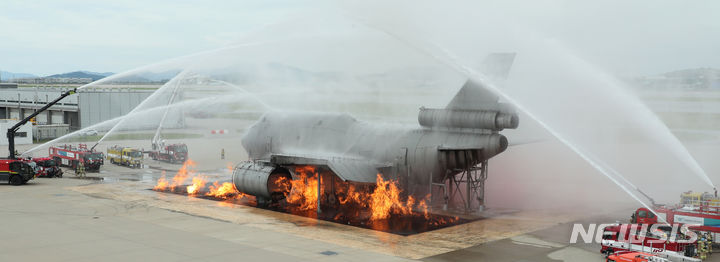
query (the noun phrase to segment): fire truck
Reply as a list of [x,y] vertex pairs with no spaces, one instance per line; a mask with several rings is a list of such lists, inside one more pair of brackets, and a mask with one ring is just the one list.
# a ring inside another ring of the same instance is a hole
[[9,184],[15,185],[19,185],[26,184],[29,180],[34,179],[36,173],[34,169],[29,162],[19,159],[0,159],[0,181],[8,181]]
[[676,258],[655,254],[645,252],[629,251],[619,251],[610,255],[606,258],[606,262],[701,262],[702,260],[695,258]]
[[36,176],[39,177],[45,177],[49,178],[56,177],[62,177],[63,173],[62,169],[59,168],[58,163],[49,157],[45,157],[41,158],[33,158],[32,161],[36,163],[39,169]]
[[87,148],[87,145],[83,144],[79,144],[77,148],[71,145],[53,146],[49,148],[49,155],[58,165],[63,166],[70,167],[74,169],[77,167],[78,163],[82,163],[86,171],[97,172],[99,171],[100,167],[104,162],[104,156],[102,152],[96,152]]
[[698,193],[690,191],[681,194],[679,205],[674,206],[656,205],[653,209],[657,212],[661,219],[660,219],[652,212],[646,208],[639,208],[633,213],[632,218],[633,223],[650,224],[655,224],[659,221],[664,221],[670,224],[688,224],[690,229],[705,232],[713,233],[713,235],[720,234],[720,199],[715,195],[708,193]]
[[153,150],[148,152],[149,156],[154,160],[156,160],[173,163],[182,163],[186,161],[188,157],[188,152],[186,144],[175,144],[165,145],[164,142],[156,143],[158,142],[153,142]]
[[[634,251],[647,252],[672,258],[684,258],[688,259],[697,255],[696,248],[698,240],[690,241],[690,237],[680,232],[674,232],[671,226],[660,226],[655,229],[651,229],[650,225],[634,224],[619,224],[605,227],[601,244],[601,252],[607,255],[613,254],[618,251]],[[679,260],[682,261],[694,261],[692,260]]]
[[69,95],[75,94],[76,89],[72,89],[64,92],[60,96],[21,120],[13,126],[7,129],[6,136],[8,140],[8,157],[4,159],[0,159],[0,180],[8,180],[10,184],[17,185],[25,184],[36,175],[35,163],[29,160],[24,160],[17,157],[17,153],[15,150],[15,138],[18,134],[17,132],[20,127],[36,117],[36,116],[54,105]]
[[672,262],[672,260],[666,259],[649,253],[629,251],[619,251],[607,257],[606,262],[665,262]]
[[133,148],[127,147],[122,147],[117,145],[107,149],[107,157],[110,162],[114,164],[127,166],[133,168],[138,168],[142,167],[143,154],[142,151]]
[[[165,145],[165,140],[161,138],[163,125],[170,109],[169,107],[165,111],[160,121],[155,134],[151,140],[152,150],[147,152],[152,159],[172,163],[184,163],[188,158],[188,149],[185,143]],[[178,89],[179,85],[176,85],[168,102],[168,105],[170,105],[178,94]]]
[[628,251],[619,251],[607,257],[606,262],[619,262],[624,261],[631,262],[669,262],[670,260],[658,257],[652,254],[640,252]]

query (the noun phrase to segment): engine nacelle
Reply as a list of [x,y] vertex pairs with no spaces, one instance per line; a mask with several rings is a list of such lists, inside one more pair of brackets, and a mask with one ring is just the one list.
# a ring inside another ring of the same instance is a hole
[[468,128],[477,129],[485,129],[499,131],[506,128],[513,129],[518,127],[519,121],[517,114],[499,111],[487,110],[462,110],[421,108],[418,117],[419,124],[424,127]]
[[291,188],[290,180],[292,179],[290,172],[286,169],[269,164],[258,162],[248,162],[239,163],[235,168],[233,172],[232,180],[235,187],[239,192],[275,201],[282,199],[290,192]]

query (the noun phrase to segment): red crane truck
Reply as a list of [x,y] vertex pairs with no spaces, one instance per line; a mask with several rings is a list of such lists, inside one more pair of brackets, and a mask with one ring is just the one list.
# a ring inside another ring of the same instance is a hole
[[8,180],[10,184],[17,185],[24,184],[35,177],[36,172],[31,165],[32,161],[17,158],[15,148],[15,137],[20,127],[64,98],[76,92],[76,89],[72,89],[60,94],[62,95],[23,119],[7,130],[6,135],[8,142],[8,148],[9,152],[8,157],[4,159],[0,159],[0,180]]

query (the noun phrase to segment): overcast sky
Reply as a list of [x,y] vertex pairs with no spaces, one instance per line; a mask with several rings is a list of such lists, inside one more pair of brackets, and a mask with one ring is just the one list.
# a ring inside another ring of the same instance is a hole
[[[35,1],[3,0],[0,6],[0,70],[43,75],[79,70],[119,72],[162,60],[223,46],[238,40],[246,33],[261,30],[267,25],[315,12],[334,12],[320,3],[294,0],[192,1],[165,0],[141,1],[41,0]],[[632,1],[517,1],[473,1],[472,8],[495,9],[540,31],[545,36],[561,41],[604,68],[626,74],[653,74],[679,69],[701,67],[720,67],[720,1],[660,1],[654,0]],[[404,18],[401,11],[396,19]],[[442,4],[446,1],[435,1]]]

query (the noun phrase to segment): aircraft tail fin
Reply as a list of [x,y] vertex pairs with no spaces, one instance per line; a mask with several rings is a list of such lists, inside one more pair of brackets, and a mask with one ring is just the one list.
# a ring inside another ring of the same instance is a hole
[[484,59],[481,65],[481,72],[494,80],[505,80],[508,76],[516,55],[516,53],[491,53]]
[[[493,93],[486,88],[483,83],[476,82],[471,80],[467,80],[460,90],[446,107],[446,109],[457,110],[498,110],[505,111],[507,106],[498,104],[498,96]],[[506,79],[514,61],[516,53],[490,53],[484,60],[481,66],[482,72],[494,81],[498,81]]]

